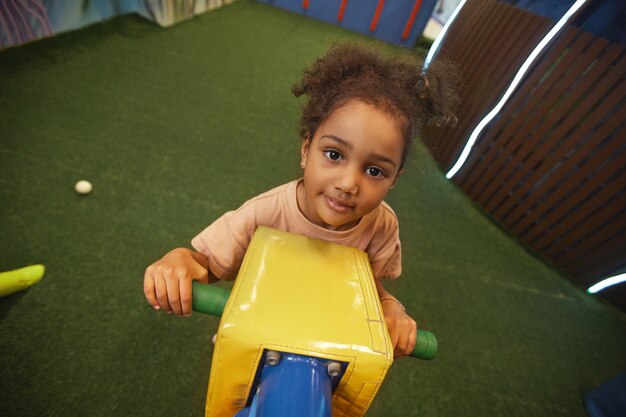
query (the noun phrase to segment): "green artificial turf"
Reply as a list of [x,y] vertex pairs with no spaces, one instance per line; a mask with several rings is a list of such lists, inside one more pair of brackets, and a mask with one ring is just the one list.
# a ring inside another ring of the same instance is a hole
[[[46,264],[46,277],[28,291],[0,299],[0,416],[202,416],[212,348],[210,338],[218,320],[198,315],[183,319],[152,311],[143,300],[142,285],[144,268],[174,246],[187,246],[194,235],[220,215],[258,193],[299,176],[298,102],[289,92],[304,67],[336,40],[374,41],[363,36],[264,5],[244,0],[165,30],[133,14],[0,53],[0,271],[35,263]],[[626,320],[624,315],[580,291],[528,253],[481,214],[461,192],[446,180],[423,148],[418,146],[409,167],[388,199],[400,218],[404,257],[404,277],[387,285],[423,327],[433,330],[439,338],[440,354],[433,362],[405,359],[395,362],[367,416],[585,416],[581,398],[585,392],[626,369]],[[94,193],[83,198],[74,193],[73,184],[82,178],[94,182]]]

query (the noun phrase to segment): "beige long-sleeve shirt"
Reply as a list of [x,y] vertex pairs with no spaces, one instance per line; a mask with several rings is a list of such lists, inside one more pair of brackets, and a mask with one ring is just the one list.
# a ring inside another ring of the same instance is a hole
[[226,280],[233,280],[236,276],[254,232],[258,226],[264,226],[357,248],[364,251],[368,254],[375,278],[397,278],[401,273],[401,250],[397,218],[390,206],[383,202],[374,210],[363,217],[353,228],[343,231],[328,230],[309,221],[298,208],[296,191],[299,180],[295,180],[261,194],[249,200],[236,210],[227,212],[206,228],[192,240],[192,246],[199,252],[208,257],[210,270],[216,277]]

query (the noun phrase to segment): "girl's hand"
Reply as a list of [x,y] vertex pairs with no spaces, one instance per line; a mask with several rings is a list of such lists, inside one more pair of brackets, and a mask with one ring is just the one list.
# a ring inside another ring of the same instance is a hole
[[149,304],[156,310],[162,309],[168,312],[173,312],[178,315],[190,316],[192,311],[192,284],[194,280],[205,283],[209,282],[208,261],[205,255],[183,248],[179,248],[171,251],[147,268],[144,275],[144,293]]
[[394,349],[394,358],[396,358],[410,355],[415,347],[417,332],[417,324],[411,317],[407,315],[402,306],[397,302],[389,297],[381,301],[381,303],[387,326]]

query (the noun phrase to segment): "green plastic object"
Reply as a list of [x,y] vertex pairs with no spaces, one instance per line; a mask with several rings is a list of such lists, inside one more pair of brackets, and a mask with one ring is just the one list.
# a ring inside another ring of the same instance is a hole
[[24,290],[36,283],[44,276],[45,268],[42,264],[37,264],[5,272],[0,272],[0,297],[12,294],[16,292]]
[[418,330],[416,346],[411,354],[412,357],[414,357],[425,360],[432,360],[436,355],[438,351],[438,343],[436,338],[434,334],[428,331],[422,330]]
[[192,306],[193,310],[199,312],[215,316],[221,317],[226,303],[230,294],[230,290],[212,285],[203,284],[198,282],[192,282]]
[[[212,285],[203,284],[198,282],[193,282],[192,286],[193,310],[199,312],[215,316],[221,317],[226,303],[230,294],[230,290]],[[411,355],[413,357],[425,360],[431,360],[436,356],[438,349],[437,339],[433,333],[423,330],[418,330],[417,343]]]

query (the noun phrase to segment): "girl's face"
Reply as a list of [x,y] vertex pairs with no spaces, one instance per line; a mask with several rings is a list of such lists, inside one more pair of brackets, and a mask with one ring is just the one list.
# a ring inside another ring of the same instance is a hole
[[312,139],[304,140],[301,151],[302,162],[304,166],[304,180],[298,188],[297,199],[300,210],[313,223],[331,230],[346,230],[356,225],[359,219],[373,210],[378,206],[395,183],[400,171],[404,142],[400,123],[394,118],[370,105],[358,100],[351,100],[331,113],[327,119],[320,124]]

